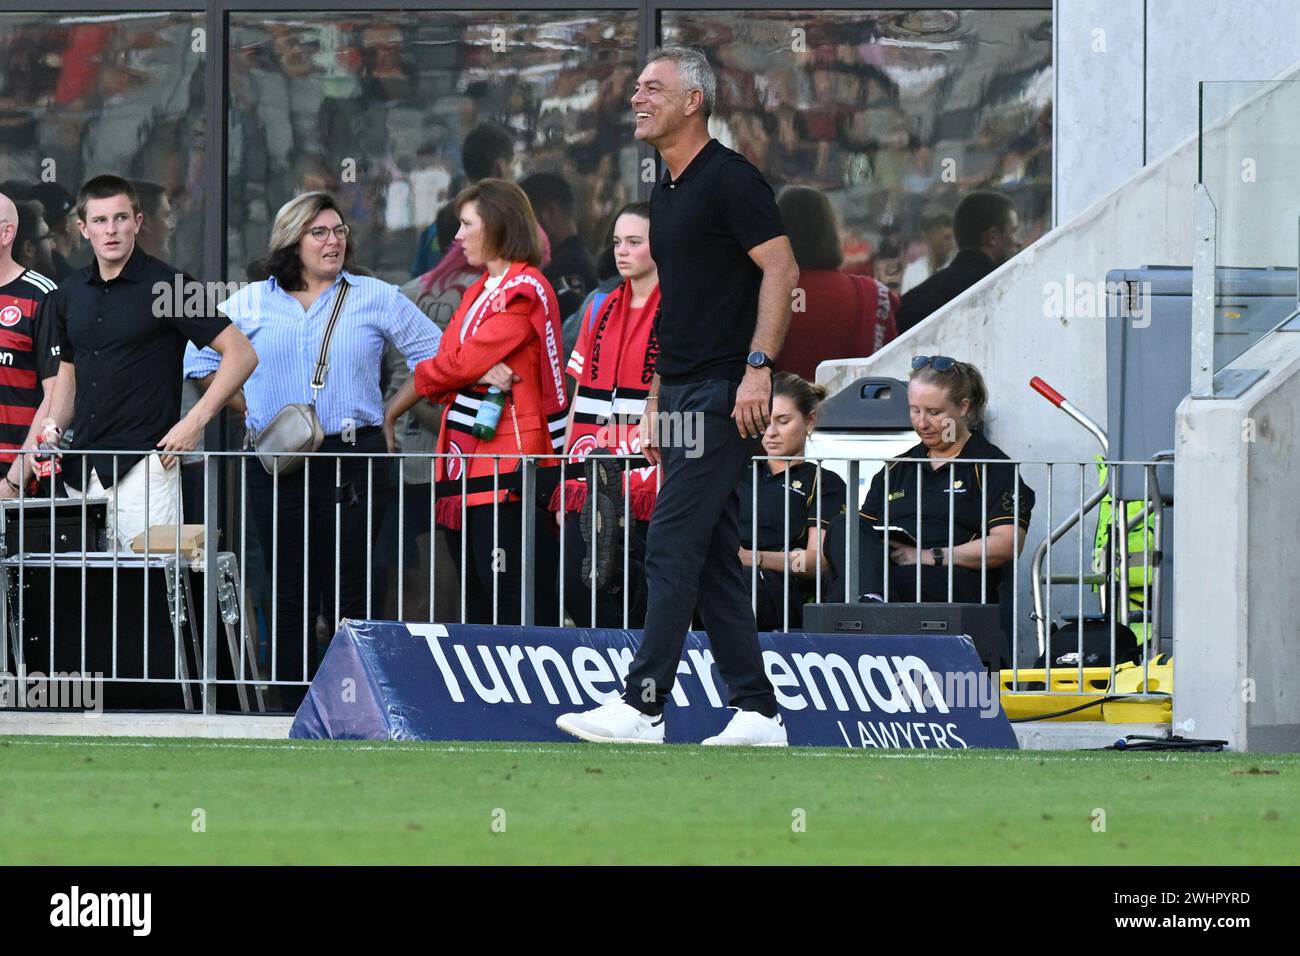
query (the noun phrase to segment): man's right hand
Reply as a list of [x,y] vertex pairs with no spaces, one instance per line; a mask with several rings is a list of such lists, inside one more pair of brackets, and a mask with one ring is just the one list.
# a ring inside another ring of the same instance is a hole
[[637,436],[640,446],[640,452],[652,466],[658,466],[661,462],[662,458],[658,443],[658,437],[656,425],[658,410],[658,396],[651,396],[646,399],[645,410],[638,424]]
[[504,363],[498,363],[491,368],[476,383],[496,387],[504,392],[510,391],[513,384],[522,380],[520,376],[514,374],[511,368]]

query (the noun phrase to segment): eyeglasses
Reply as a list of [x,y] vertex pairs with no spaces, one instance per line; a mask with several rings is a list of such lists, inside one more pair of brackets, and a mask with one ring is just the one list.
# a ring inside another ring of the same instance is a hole
[[957,360],[946,356],[928,356],[918,355],[913,358],[911,366],[914,371],[920,370],[928,365],[934,368],[936,372],[944,373],[950,370],[957,364]]
[[323,226],[315,227],[309,230],[309,234],[316,242],[323,243],[327,241],[331,233],[338,239],[342,241],[346,240],[350,233],[350,227],[346,224],[341,224],[331,229]]

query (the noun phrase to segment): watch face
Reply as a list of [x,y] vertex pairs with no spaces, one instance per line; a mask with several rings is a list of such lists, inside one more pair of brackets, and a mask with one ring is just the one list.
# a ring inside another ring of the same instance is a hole
[[764,367],[769,361],[767,355],[760,351],[755,351],[748,354],[747,363],[751,366],[757,368]]

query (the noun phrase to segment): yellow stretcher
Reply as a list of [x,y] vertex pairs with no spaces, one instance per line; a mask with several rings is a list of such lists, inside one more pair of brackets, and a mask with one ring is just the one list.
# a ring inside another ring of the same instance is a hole
[[1110,687],[1110,667],[1084,667],[1081,685],[1078,668],[1056,667],[1051,669],[1049,689],[1046,669],[1003,670],[1000,674],[1001,700],[1004,711],[1011,720],[1104,721],[1111,723],[1166,723],[1172,720],[1173,665],[1171,655],[1159,654],[1148,662],[1145,674],[1141,662],[1120,664],[1115,670],[1115,687]]

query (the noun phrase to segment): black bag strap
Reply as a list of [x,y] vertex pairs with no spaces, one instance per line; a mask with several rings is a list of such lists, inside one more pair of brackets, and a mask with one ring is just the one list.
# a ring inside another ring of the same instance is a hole
[[330,344],[338,322],[344,302],[350,288],[350,284],[346,278],[341,278],[339,289],[336,295],[332,310],[325,329],[313,375],[310,385],[312,390],[311,404],[314,405],[317,394],[324,386],[326,376],[328,369],[328,355]]

